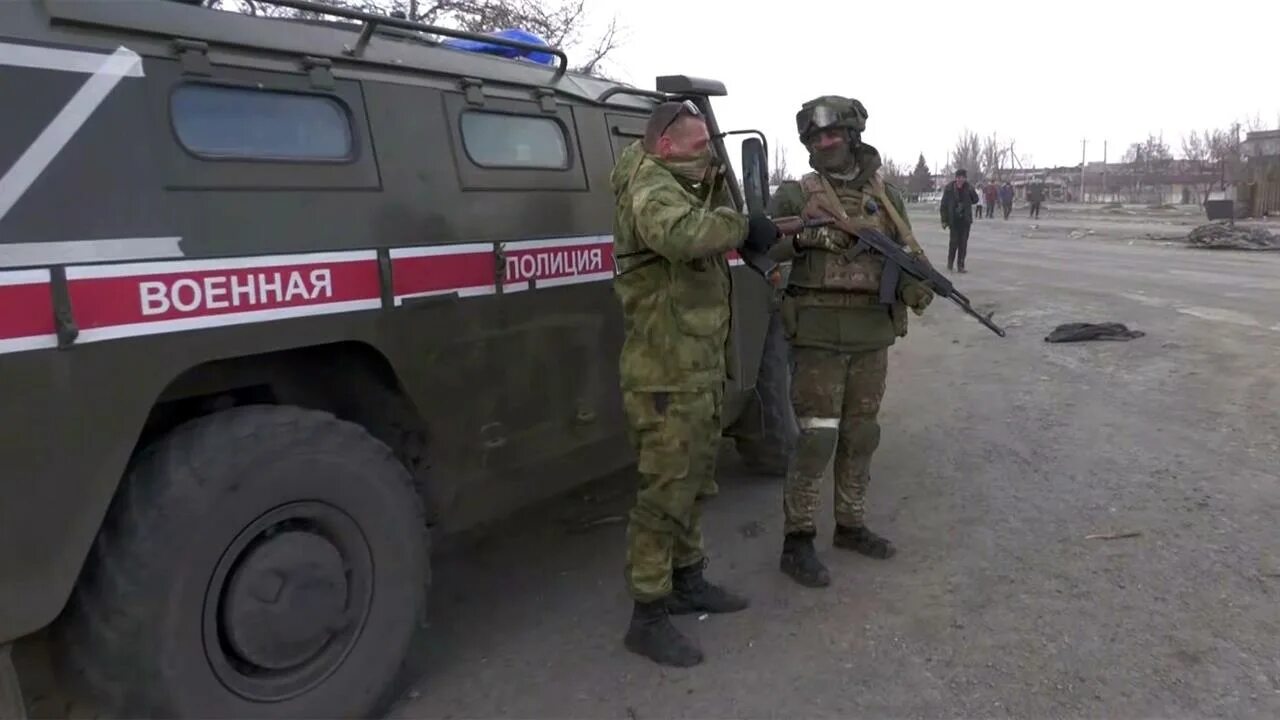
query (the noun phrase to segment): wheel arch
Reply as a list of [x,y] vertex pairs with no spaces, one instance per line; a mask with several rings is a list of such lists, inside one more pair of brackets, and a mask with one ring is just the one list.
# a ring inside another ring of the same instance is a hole
[[355,340],[210,361],[188,368],[169,382],[152,406],[133,451],[133,457],[150,443],[184,422],[231,407],[251,403],[290,405],[329,412],[341,419],[361,425],[377,439],[388,445],[414,478],[431,523],[437,507],[426,479],[430,433],[425,419],[407,393],[391,361],[373,345]]

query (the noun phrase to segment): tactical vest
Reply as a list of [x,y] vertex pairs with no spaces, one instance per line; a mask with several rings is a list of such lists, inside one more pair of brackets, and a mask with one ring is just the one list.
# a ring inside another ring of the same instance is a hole
[[[808,290],[838,291],[844,293],[877,296],[885,261],[875,252],[851,253],[857,239],[834,227],[808,228],[804,233],[813,235],[811,245],[793,261],[789,282],[791,286]],[[872,183],[879,183],[879,178],[873,178],[871,182],[854,189],[847,183],[833,183],[832,187],[851,224],[872,227],[891,237],[895,236],[895,227],[877,195],[884,199],[884,193],[874,193]],[[805,217],[815,217],[816,198],[827,193],[820,175],[810,172],[801,179],[800,184],[806,196]]]

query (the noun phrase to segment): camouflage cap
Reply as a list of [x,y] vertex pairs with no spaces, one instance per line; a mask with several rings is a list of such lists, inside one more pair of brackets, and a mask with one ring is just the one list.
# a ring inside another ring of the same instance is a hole
[[797,131],[802,141],[807,141],[811,135],[817,131],[833,127],[842,127],[860,133],[865,129],[865,124],[868,114],[861,102],[855,99],[836,95],[824,95],[804,103],[796,116]]

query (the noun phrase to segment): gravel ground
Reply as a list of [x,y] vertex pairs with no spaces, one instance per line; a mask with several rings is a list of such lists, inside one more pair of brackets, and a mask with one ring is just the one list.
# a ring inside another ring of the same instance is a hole
[[[703,645],[708,661],[693,670],[663,669],[624,651],[620,642],[630,610],[620,571],[628,477],[607,478],[571,496],[527,511],[482,537],[467,540],[438,559],[426,673],[395,712],[398,717],[519,718],[789,717],[1280,718],[1280,417],[1280,255],[1186,249],[1175,238],[1202,221],[1185,210],[1102,214],[1049,205],[1035,222],[1020,208],[1010,220],[983,220],[974,227],[966,274],[953,277],[962,290],[1010,333],[1002,340],[940,299],[894,349],[870,500],[871,527],[895,540],[900,554],[885,562],[830,549],[830,492],[819,547],[833,571],[833,585],[823,590],[800,589],[777,571],[781,526],[779,481],[742,475],[726,451],[720,496],[706,514],[712,576],[750,595],[754,606],[734,616],[678,619]],[[1128,342],[1046,344],[1042,339],[1057,323],[1116,320],[1148,334]],[[912,215],[928,252],[941,266],[947,242],[932,208],[917,207]],[[1140,533],[1132,538],[1087,539],[1105,533]]]

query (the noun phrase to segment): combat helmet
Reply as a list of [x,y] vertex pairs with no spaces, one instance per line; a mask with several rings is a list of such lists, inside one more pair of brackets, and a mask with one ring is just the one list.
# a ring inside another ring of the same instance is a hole
[[801,140],[806,143],[818,131],[834,127],[845,127],[855,139],[864,130],[868,114],[862,103],[856,99],[833,95],[825,95],[811,100],[803,104],[796,116],[797,130]]

